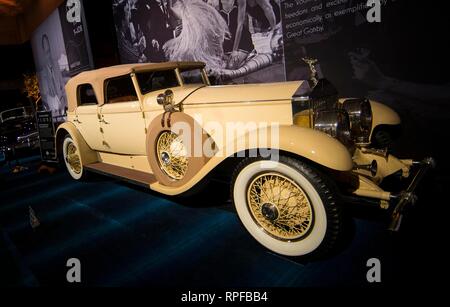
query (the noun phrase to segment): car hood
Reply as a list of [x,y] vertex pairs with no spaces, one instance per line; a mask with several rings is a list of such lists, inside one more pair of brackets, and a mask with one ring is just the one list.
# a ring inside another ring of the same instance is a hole
[[292,81],[290,82],[267,83],[263,84],[225,85],[219,86],[207,86],[192,88],[193,89],[184,93],[184,98],[179,96],[177,100],[183,99],[183,104],[187,105],[192,104],[234,103],[242,103],[258,101],[268,101],[291,100],[291,98],[303,81]]

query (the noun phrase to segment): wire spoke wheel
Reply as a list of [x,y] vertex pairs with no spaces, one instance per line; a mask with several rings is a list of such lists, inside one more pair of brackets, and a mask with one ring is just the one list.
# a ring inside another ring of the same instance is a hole
[[272,251],[287,256],[300,256],[309,255],[313,257],[324,255],[334,247],[341,232],[341,211],[336,201],[331,183],[323,173],[304,162],[294,158],[280,155],[277,160],[270,160],[259,157],[243,159],[237,166],[233,174],[231,187],[233,202],[237,213],[243,225],[250,234],[261,244]]
[[174,133],[169,131],[162,132],[157,141],[156,148],[156,152],[158,159],[159,165],[164,172],[172,179],[177,180],[183,179],[187,171],[188,167],[187,151],[181,137]]
[[68,133],[63,140],[62,149],[62,156],[67,170],[73,179],[78,180],[85,180],[88,178],[83,166],[82,153],[78,145]]
[[263,230],[276,239],[284,241],[297,241],[307,235],[313,223],[313,210],[310,202],[306,194],[297,183],[287,177],[277,173],[266,173],[256,177],[250,184],[247,190],[247,204],[254,220]]
[[80,174],[82,170],[80,158],[78,154],[77,149],[74,143],[70,142],[67,146],[66,153],[66,159],[67,163],[73,172],[77,174]]

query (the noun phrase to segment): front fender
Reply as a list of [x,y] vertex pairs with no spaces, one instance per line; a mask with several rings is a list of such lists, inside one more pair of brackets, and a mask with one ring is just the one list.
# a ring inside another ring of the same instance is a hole
[[[277,149],[297,155],[312,161],[318,164],[334,170],[343,171],[349,171],[353,168],[353,164],[351,154],[345,146],[337,140],[322,132],[307,128],[300,127],[292,125],[284,125],[278,127],[278,134],[274,133],[272,136],[268,136],[267,148]],[[254,145],[250,140],[254,140],[256,135],[261,135],[259,130],[249,132],[241,136],[232,143],[235,147],[231,150],[225,147],[227,154],[231,152],[235,153],[258,148],[264,148],[263,144]],[[232,145],[229,142],[228,146]],[[272,134],[270,131],[268,134]]]
[[372,130],[373,132],[375,128],[380,125],[397,125],[401,124],[401,120],[398,114],[394,110],[387,106],[378,102],[370,100],[370,102],[372,110],[373,117],[372,124]]
[[308,128],[304,128],[296,126],[280,126],[280,150],[287,151],[298,155],[331,169],[341,171],[350,171],[353,167],[352,157],[348,149],[340,142],[336,139],[322,132]]
[[87,144],[79,131],[74,124],[69,122],[65,122],[58,127],[56,134],[56,146],[60,146],[58,145],[63,143],[62,142],[66,134],[70,134],[75,143],[80,154],[82,165],[86,165],[92,163],[98,162],[98,157],[97,152],[91,149]]

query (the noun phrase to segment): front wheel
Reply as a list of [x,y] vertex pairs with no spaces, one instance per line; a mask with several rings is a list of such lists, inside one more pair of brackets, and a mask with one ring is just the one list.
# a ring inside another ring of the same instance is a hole
[[322,254],[330,250],[335,243],[341,229],[341,214],[333,193],[329,185],[320,173],[305,163],[289,157],[280,156],[279,161],[266,160],[259,158],[249,158],[241,162],[233,175],[232,190],[233,201],[241,221],[250,234],[260,243],[267,248],[279,254],[290,256],[301,256],[309,254]]

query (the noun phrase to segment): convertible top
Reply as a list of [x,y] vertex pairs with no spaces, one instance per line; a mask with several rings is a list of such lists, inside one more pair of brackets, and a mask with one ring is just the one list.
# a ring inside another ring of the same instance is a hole
[[95,92],[99,104],[104,103],[104,90],[103,92],[104,81],[108,79],[138,72],[157,70],[167,70],[179,68],[180,69],[189,69],[204,68],[205,64],[202,62],[163,62],[159,63],[139,63],[118,65],[94,70],[82,72],[68,81],[65,87],[68,101],[68,112],[74,111],[77,105],[77,89],[79,84],[91,84]]

